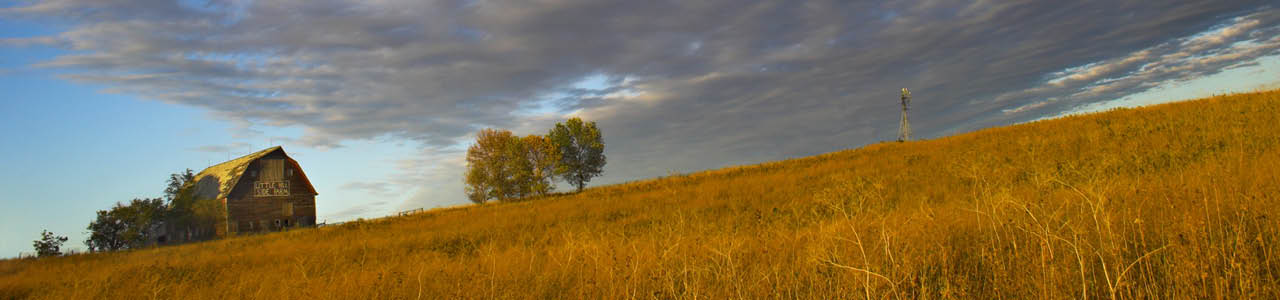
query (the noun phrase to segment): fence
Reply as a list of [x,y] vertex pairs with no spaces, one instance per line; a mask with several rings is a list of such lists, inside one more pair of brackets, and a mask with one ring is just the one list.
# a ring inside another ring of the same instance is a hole
[[423,212],[426,210],[423,208],[416,208],[418,209],[413,209],[399,212],[398,211],[397,216],[405,216]]

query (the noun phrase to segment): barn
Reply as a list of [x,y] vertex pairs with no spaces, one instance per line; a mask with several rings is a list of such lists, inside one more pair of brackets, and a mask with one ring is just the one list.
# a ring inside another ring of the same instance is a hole
[[296,160],[289,157],[282,147],[276,146],[211,166],[196,174],[194,195],[196,199],[217,199],[226,206],[225,222],[215,226],[215,236],[225,236],[229,234],[285,230],[289,228],[314,226],[316,218],[315,199],[318,194]]

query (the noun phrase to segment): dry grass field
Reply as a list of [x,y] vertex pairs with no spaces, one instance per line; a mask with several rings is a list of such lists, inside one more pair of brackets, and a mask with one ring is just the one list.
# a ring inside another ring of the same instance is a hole
[[1048,120],[917,142],[880,144],[805,158],[688,174],[589,189],[581,193],[519,202],[434,210],[415,215],[172,247],[123,252],[0,262],[0,298],[81,299],[132,298],[202,298],[401,299],[483,298],[614,299],[620,298],[985,299],[1277,299],[1280,293],[1280,91],[1221,96],[1186,102]]

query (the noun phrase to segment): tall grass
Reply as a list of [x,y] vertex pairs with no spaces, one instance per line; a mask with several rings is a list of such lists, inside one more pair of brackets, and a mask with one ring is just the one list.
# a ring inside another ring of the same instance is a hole
[[870,299],[952,298],[1123,299],[1146,298],[1218,299],[1280,298],[1279,232],[1280,158],[1280,91],[1214,97],[1195,101],[1049,120],[918,142],[881,144],[799,159],[696,173],[589,189],[584,192],[513,203],[465,207],[343,225],[128,252],[0,261],[0,298],[96,299],[101,298],[314,298],[323,299],[556,298],[847,298]]

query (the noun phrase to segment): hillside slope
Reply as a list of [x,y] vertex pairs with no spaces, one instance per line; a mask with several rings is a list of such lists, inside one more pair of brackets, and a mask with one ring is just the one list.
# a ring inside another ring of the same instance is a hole
[[595,188],[576,194],[516,203],[483,205],[328,227],[129,252],[0,262],[0,298],[96,299],[101,298],[305,298],[309,299],[456,298],[986,298],[1160,298],[1221,299],[1280,297],[1280,207],[1280,90],[1048,120],[919,142],[881,144],[805,158]]

